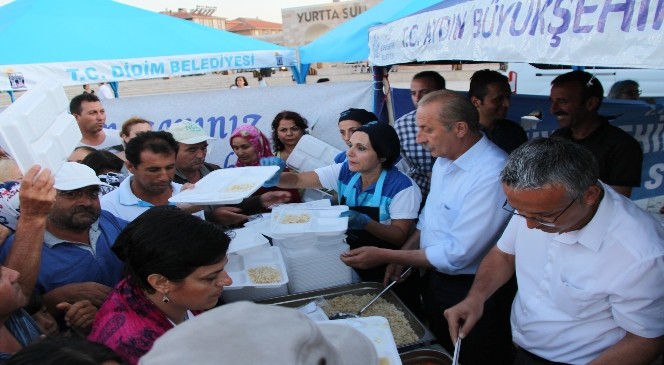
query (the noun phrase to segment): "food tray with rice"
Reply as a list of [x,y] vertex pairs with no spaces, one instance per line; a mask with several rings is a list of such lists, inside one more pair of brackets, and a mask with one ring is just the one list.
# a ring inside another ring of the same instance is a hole
[[194,188],[185,190],[169,199],[170,203],[197,204],[203,205],[212,204],[236,204],[252,194],[257,190],[278,171],[279,166],[250,166],[246,167],[226,168],[213,171],[196,183]]
[[241,300],[259,300],[287,294],[288,292],[287,284],[289,280],[281,250],[277,247],[268,246],[236,254],[229,254],[227,263],[225,269],[233,281],[232,285],[225,287],[221,297],[226,302],[231,302]]
[[309,233],[320,236],[327,235],[333,236],[342,234],[348,229],[348,217],[338,217],[344,211],[348,210],[348,206],[334,206],[323,208],[308,208],[290,207],[279,209],[273,209],[271,217],[270,229],[273,235],[281,238],[294,237]]
[[[313,301],[320,301],[321,297],[325,300],[321,306],[328,315],[338,312],[356,312],[374,296],[378,294],[384,287],[381,283],[362,282],[354,284],[341,286],[272,298],[258,301],[262,304],[271,304],[296,308],[303,306]],[[364,316],[382,316],[387,318],[398,349],[400,353],[426,345],[436,339],[433,335],[401,301],[392,291],[388,291],[362,315]],[[332,306],[326,308],[326,304]]]

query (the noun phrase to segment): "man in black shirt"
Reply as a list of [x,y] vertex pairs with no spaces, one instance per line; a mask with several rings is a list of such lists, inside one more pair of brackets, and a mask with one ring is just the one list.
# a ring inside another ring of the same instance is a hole
[[632,187],[640,187],[643,156],[640,144],[631,136],[621,129],[610,124],[607,119],[597,114],[603,100],[603,89],[600,81],[591,74],[583,71],[573,71],[556,77],[553,81],[550,96],[552,114],[556,117],[561,127],[553,133],[551,137],[559,137],[574,141],[582,145],[592,152],[600,167],[600,180],[628,198],[631,194]]
[[510,120],[506,119],[507,113],[510,106],[511,89],[507,77],[496,71],[486,69],[475,72],[471,78],[469,91],[468,95],[470,100],[477,109],[479,113],[482,130],[489,140],[509,154],[523,143],[527,141],[527,135],[521,126]]

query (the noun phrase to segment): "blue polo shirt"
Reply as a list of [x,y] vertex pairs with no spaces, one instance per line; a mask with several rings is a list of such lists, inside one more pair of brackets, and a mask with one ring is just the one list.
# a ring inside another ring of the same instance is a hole
[[[102,210],[100,217],[90,228],[90,245],[69,242],[59,239],[46,231],[42,248],[42,256],[41,265],[36,285],[37,290],[43,294],[66,284],[86,282],[94,282],[113,287],[122,279],[124,263],[110,250],[119,234],[128,223],[106,211]],[[0,262],[4,262],[13,244],[15,235],[11,235],[0,248]]]

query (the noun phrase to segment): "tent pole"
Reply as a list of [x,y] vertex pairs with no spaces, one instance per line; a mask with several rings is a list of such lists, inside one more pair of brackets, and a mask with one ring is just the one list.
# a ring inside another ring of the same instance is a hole
[[372,66],[373,78],[373,112],[378,116],[379,122],[389,123],[389,115],[387,105],[387,100],[386,96],[384,92],[384,85],[383,81],[386,75],[389,70],[389,66],[385,67],[379,66]]

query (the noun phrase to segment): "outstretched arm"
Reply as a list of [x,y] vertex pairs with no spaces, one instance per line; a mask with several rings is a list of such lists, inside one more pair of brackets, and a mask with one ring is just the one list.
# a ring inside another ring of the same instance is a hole
[[54,179],[49,169],[40,172],[41,166],[35,165],[28,170],[22,180],[19,192],[19,200],[21,216],[18,220],[14,241],[3,266],[16,270],[20,273],[19,283],[26,297],[30,298],[39,273],[44,232],[48,215],[55,201]]

